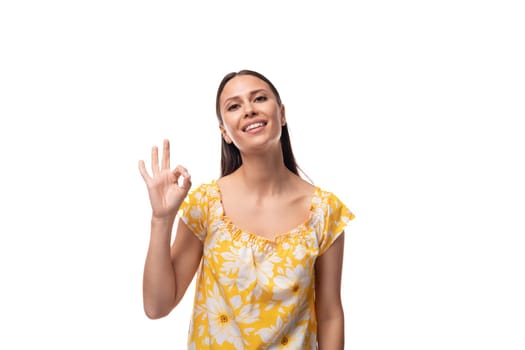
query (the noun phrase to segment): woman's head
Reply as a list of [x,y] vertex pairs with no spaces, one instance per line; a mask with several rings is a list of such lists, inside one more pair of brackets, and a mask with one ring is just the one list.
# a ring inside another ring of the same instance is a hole
[[[279,93],[273,84],[264,76],[257,72],[249,70],[242,70],[238,72],[233,72],[225,75],[218,87],[216,98],[216,113],[220,126],[224,131],[224,118],[221,106],[221,99],[223,92],[230,81],[235,78],[241,76],[249,76],[257,78],[267,86],[277,105],[282,112],[282,123],[280,133],[280,143],[285,165],[289,170],[298,175],[298,169],[292,149],[287,125],[284,121],[284,108]],[[225,176],[233,172],[242,165],[242,159],[240,151],[232,141],[228,142],[222,136],[221,155],[221,176]]]

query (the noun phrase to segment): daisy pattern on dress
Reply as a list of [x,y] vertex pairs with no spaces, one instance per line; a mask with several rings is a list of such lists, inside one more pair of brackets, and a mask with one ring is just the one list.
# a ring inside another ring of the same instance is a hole
[[285,334],[281,335],[279,339],[274,343],[277,343],[267,350],[294,350],[303,348],[305,337],[306,328],[304,325],[294,328],[292,333],[285,332]]
[[271,344],[272,341],[275,336],[276,333],[279,333],[283,326],[283,322],[281,317],[277,317],[275,324],[272,326],[260,329],[257,333],[261,338],[265,345],[266,344]]
[[238,350],[244,349],[241,332],[235,321],[232,309],[225,301],[220,294],[216,285],[215,285],[206,299],[206,309],[209,326],[209,334],[212,339],[214,339],[217,344],[221,345],[225,342],[231,344]]
[[287,267],[285,270],[283,275],[276,276],[274,279],[273,295],[273,299],[282,301],[281,306],[287,306],[296,304],[299,296],[303,294],[307,287],[310,285],[311,279],[309,272],[301,264],[294,267]]
[[257,281],[263,285],[263,286],[267,286],[270,282],[270,281],[274,274],[274,270],[275,264],[280,263],[283,259],[276,255],[269,256],[262,253],[256,253],[255,258]]
[[196,280],[194,306],[188,338],[188,347],[193,350],[218,348],[222,350],[235,349],[290,349],[313,350],[317,348],[315,307],[314,264],[319,255],[325,252],[343,231],[353,215],[335,195],[317,188],[313,198],[308,220],[296,228],[271,241],[242,230],[231,223],[222,210],[217,182],[204,184],[190,193],[181,207],[181,218],[203,243],[203,254]]
[[284,242],[282,245],[282,249],[285,250],[289,250],[293,251],[293,255],[296,260],[302,260],[305,256],[307,252],[306,246],[302,245],[296,245],[292,244],[289,242]]
[[191,211],[190,209],[190,214],[192,218],[197,220],[201,218],[202,214],[199,207],[197,206],[192,206]]
[[242,298],[238,295],[230,299],[230,303],[234,306],[235,310],[236,318],[236,322],[243,326],[243,333],[248,334],[252,332],[257,328],[252,325],[260,320],[260,315],[259,304],[243,304]]
[[252,251],[250,247],[244,247],[242,246],[238,248],[232,246],[229,251],[222,254],[222,258],[225,260],[221,265],[221,272],[220,283],[226,286],[236,286],[240,292],[246,289],[256,281],[256,272],[254,267]]
[[294,258],[297,260],[301,261],[306,255],[307,251],[306,247],[303,245],[299,245],[293,249]]

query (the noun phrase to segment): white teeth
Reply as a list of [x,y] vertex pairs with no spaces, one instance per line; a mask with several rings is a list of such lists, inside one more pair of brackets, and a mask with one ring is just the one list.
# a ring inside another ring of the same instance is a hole
[[250,130],[258,127],[263,126],[266,124],[262,122],[258,122],[253,124],[248,125],[245,129],[245,131],[249,131]]

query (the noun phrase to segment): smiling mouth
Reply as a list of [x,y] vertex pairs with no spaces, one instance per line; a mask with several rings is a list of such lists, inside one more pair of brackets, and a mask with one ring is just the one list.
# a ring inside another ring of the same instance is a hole
[[254,129],[265,126],[266,124],[266,122],[257,122],[252,124],[251,124],[247,126],[244,128],[243,129],[244,132],[247,132]]

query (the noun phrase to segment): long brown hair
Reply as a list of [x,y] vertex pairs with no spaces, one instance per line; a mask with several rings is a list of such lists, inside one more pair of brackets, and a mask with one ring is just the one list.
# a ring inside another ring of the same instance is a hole
[[[227,143],[221,135],[222,142],[221,145],[221,177],[230,174],[239,168],[242,164],[242,158],[239,149],[232,143]],[[220,111],[220,96],[227,82],[233,78],[240,75],[250,75],[258,78],[267,83],[275,97],[279,107],[282,105],[282,101],[278,92],[274,85],[266,77],[259,73],[251,70],[242,70],[238,72],[231,72],[224,76],[218,88],[216,98],[216,113],[220,124],[223,125],[223,121]],[[299,176],[299,168],[297,164],[292,150],[288,128],[286,123],[282,128],[280,141],[285,165],[290,171]]]

